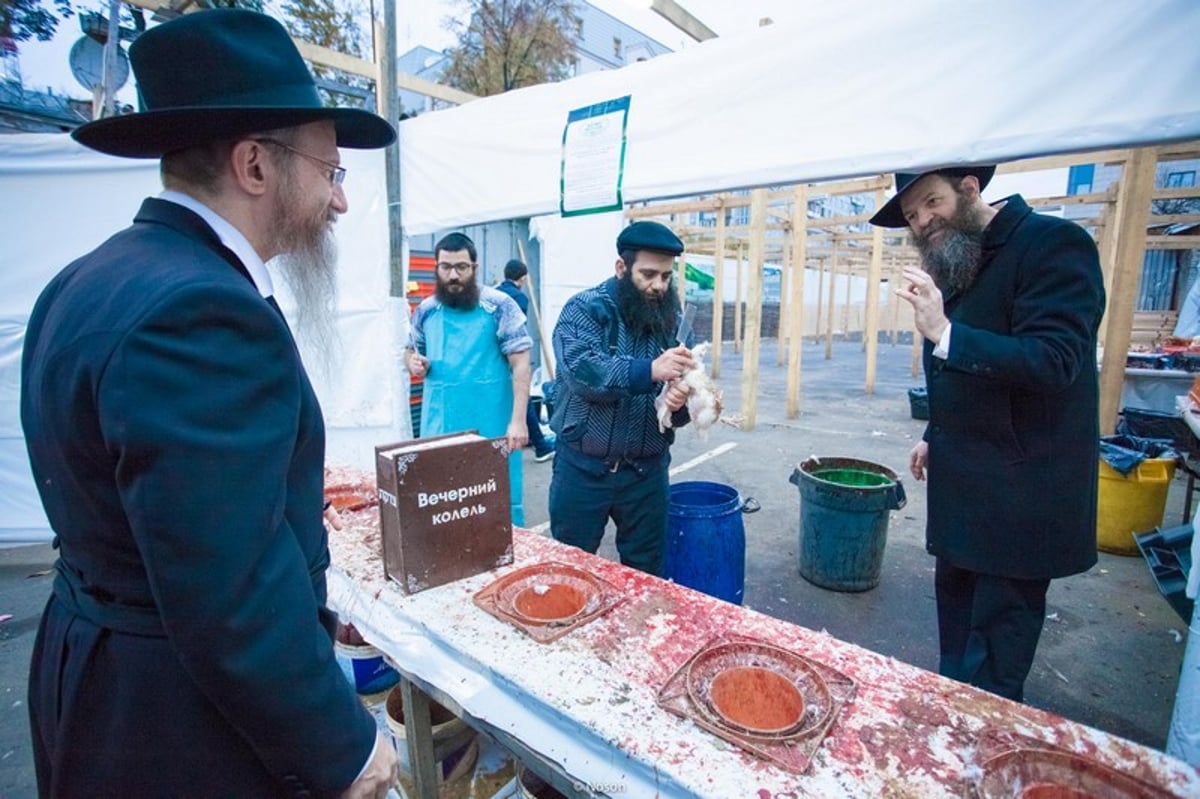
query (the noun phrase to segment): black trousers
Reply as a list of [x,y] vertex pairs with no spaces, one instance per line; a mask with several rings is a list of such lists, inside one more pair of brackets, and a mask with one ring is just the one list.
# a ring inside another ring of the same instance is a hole
[[1025,680],[1030,670],[1045,617],[1045,599],[1050,580],[1026,580],[982,574],[957,567],[942,558],[937,558],[935,578],[940,650],[940,674],[1016,701],[1022,701]]
[[595,554],[602,540],[609,517],[616,523],[616,544],[622,564],[658,576],[662,576],[667,529],[669,486],[668,468],[669,459],[664,457],[650,464],[635,466],[625,463],[614,471],[596,468],[584,457],[565,446],[559,448],[554,463],[549,495],[549,508],[552,536],[559,541]]

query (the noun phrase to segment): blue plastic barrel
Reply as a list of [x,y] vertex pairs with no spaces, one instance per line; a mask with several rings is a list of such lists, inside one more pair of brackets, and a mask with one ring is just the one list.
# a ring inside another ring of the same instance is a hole
[[890,511],[902,508],[906,501],[903,487],[896,473],[881,465],[850,458],[813,458],[799,464],[789,479],[800,490],[800,522],[799,571],[804,578],[818,586],[834,590],[852,592],[869,590],[879,583]]
[[720,483],[700,481],[671,484],[664,575],[677,583],[735,604],[742,605],[744,590],[745,536],[741,513],[757,510],[757,503],[752,498],[744,502],[736,489]]

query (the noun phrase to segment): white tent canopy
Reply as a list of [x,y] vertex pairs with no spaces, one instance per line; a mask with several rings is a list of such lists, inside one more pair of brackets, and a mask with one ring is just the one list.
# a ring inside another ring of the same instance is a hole
[[[51,535],[31,474],[19,417],[20,363],[24,334],[30,311],[42,288],[60,269],[130,223],[143,198],[160,192],[157,160],[120,159],[90,151],[61,134],[0,135],[0,195],[4,200],[0,223],[0,395],[0,545],[48,540]],[[341,154],[348,171],[345,185],[350,207],[336,228],[339,247],[337,326],[339,340],[331,357],[335,373],[326,372],[308,350],[304,355],[326,418],[329,461],[372,468],[374,444],[396,440],[408,433],[406,391],[396,364],[397,339],[405,331],[406,307],[396,314],[389,299],[385,186],[382,151],[345,151]],[[294,308],[284,281],[274,274],[274,285],[286,315]]]
[[630,95],[623,193],[626,202],[754,186],[851,177],[890,171],[1161,142],[1200,136],[1200,47],[1200,4],[1190,0],[1150,0],[1134,3],[1098,3],[1091,0],[1009,0],[990,2],[933,0],[808,2],[788,21],[623,68],[513,92],[401,123],[402,209],[407,233],[424,233],[481,222],[557,212],[564,125],[571,110]]
[[[625,202],[736,188],[856,176],[887,171],[1200,138],[1200,49],[1195,46],[1200,4],[1192,0],[1098,3],[1087,0],[1005,0],[1001,2],[926,0],[892,3],[846,0],[838,3],[804,1],[797,19],[617,70],[515,92],[404,121],[401,125],[402,210],[408,234],[427,233],[467,224],[557,213],[563,129],[570,110],[630,95],[623,187]],[[19,363],[26,319],[38,292],[59,269],[129,222],[142,197],[158,192],[157,162],[115,159],[86,151],[62,135],[0,135],[0,241],[0,543],[44,539],[49,534],[31,478],[19,422]],[[336,375],[314,375],[331,431],[329,460],[369,465],[370,444],[387,442],[406,430],[407,396],[395,357],[407,316],[403,302],[389,299],[383,155],[347,150],[349,213],[340,224],[339,329],[343,343]],[[548,333],[565,299],[612,272],[620,212],[567,219],[544,215],[531,226],[543,245],[543,322]]]

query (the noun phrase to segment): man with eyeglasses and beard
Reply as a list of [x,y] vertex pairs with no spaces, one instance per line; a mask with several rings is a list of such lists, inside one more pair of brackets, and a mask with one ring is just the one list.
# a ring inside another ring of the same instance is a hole
[[[616,545],[622,564],[661,577],[667,527],[669,448],[674,439],[674,429],[688,423],[687,388],[679,379],[694,363],[685,342],[674,341],[681,307],[672,280],[675,259],[683,250],[683,243],[669,228],[648,220],[627,226],[618,237],[615,276],[571,298],[563,308],[552,337],[559,366],[554,389],[554,412],[550,423],[558,442],[549,494],[550,531],[556,540],[596,553],[610,517],[616,523]],[[666,403],[672,414],[672,428],[660,431],[654,401],[662,386],[667,385]]]
[[924,338],[924,362],[930,418],[922,439],[910,453],[910,470],[917,481],[928,479],[927,549],[934,557],[941,674],[1020,702],[1043,624],[1049,580],[1086,571],[1096,562],[1098,423],[1097,329],[1106,306],[1097,248],[1088,233],[1072,222],[1035,214],[1018,194],[990,205],[980,198],[996,167],[974,166],[896,175],[897,193],[870,221],[887,229],[908,227],[924,267],[905,266],[897,294],[913,306],[916,328]]
[[475,429],[488,438],[506,437],[509,450],[510,499],[513,524],[523,525],[521,453],[528,440],[526,417],[530,385],[532,340],[527,331],[525,316],[510,295],[478,282],[477,252],[473,241],[462,233],[450,233],[435,244],[436,276],[435,294],[423,300],[413,312],[407,346],[403,355],[404,365],[414,378],[424,378],[420,435],[426,437]]
[[321,411],[288,325],[275,301],[266,261],[281,256],[306,324],[327,317],[333,265],[332,224],[348,208],[338,147],[379,148],[395,140],[388,122],[363,110],[325,107],[295,45],[279,22],[251,11],[224,9],[192,13],[147,30],[129,49],[143,110],[86,123],[71,134],[83,145],[115,156],[159,159],[164,192],[145,201],[131,225],[65,268],[43,291],[29,317],[22,366],[21,412],[32,468],[59,550],[55,580],[35,641],[28,688],[32,746],[40,796],[384,796],[398,775],[396,755],[338,666],[332,649],[337,618],[326,605],[327,534],[322,517],[325,441]]

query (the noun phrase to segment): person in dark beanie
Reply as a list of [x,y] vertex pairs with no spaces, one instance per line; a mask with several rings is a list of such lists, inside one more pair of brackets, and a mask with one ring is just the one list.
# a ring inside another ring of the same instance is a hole
[[[681,305],[673,284],[674,259],[683,251],[683,242],[665,225],[644,220],[627,226],[616,239],[615,276],[572,297],[563,307],[552,338],[558,363],[551,428],[557,433],[558,447],[548,496],[552,537],[595,554],[610,518],[616,523],[616,544],[622,564],[656,575],[662,575],[668,518],[670,445],[674,442],[674,430],[688,423],[687,388],[680,379],[694,364],[687,342],[675,342]],[[665,385],[672,427],[660,429],[654,400]]]
[[909,459],[914,478],[928,481],[926,548],[934,556],[941,674],[1020,702],[1042,628],[1049,580],[1082,572],[1095,565],[1099,426],[1098,422],[1097,331],[1106,303],[1096,245],[1085,230],[1071,222],[1034,213],[1018,194],[989,205],[980,196],[995,171],[995,166],[970,166],[896,175],[897,193],[870,221],[877,226],[909,229],[923,266],[905,266],[898,295],[913,306],[916,328],[922,336],[930,421]]
[[323,511],[325,433],[320,409],[264,263],[276,257],[302,308],[325,305],[333,271],[332,224],[348,208],[338,147],[379,148],[395,140],[387,121],[363,110],[324,107],[308,68],[282,25],[261,13],[224,9],[190,13],[144,32],[129,48],[142,110],[85,124],[71,133],[83,145],[116,156],[160,159],[164,192],[145,200],[132,225],[66,267],[44,289],[29,317],[22,364],[21,417],[34,476],[58,546],[55,581],[35,641],[28,689],[32,747],[41,797],[384,796],[398,775],[396,756],[334,659],[335,614],[326,606],[326,570],[330,561]]
[[[510,259],[506,264],[504,270],[505,279],[497,285],[498,289],[513,298],[526,318],[528,326],[529,308],[529,298],[524,289],[528,274],[527,266],[518,259]],[[531,398],[527,405],[527,423],[530,444],[535,448],[535,462],[545,462],[555,455],[555,440],[553,436],[548,437],[542,432],[536,404]]]

